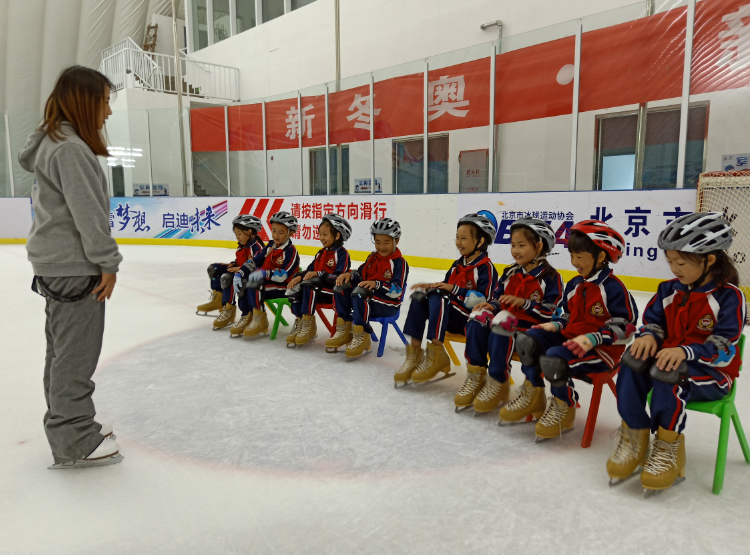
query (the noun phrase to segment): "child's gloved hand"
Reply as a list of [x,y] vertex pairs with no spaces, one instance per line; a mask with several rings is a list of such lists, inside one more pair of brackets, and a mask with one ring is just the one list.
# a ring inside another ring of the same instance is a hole
[[242,276],[240,272],[238,272],[234,274],[233,279],[233,286],[235,294],[236,295],[238,295],[242,285]]
[[386,295],[389,297],[394,298],[400,298],[403,292],[403,289],[398,285],[394,283],[391,285],[390,289]]
[[563,343],[563,346],[567,347],[576,357],[581,358],[589,351],[594,348],[594,344],[587,335],[580,335]]
[[282,282],[286,281],[287,275],[288,275],[286,271],[277,269],[273,271],[270,277],[270,280],[276,282]]
[[248,281],[252,283],[257,283],[263,281],[266,277],[266,270],[260,269],[250,273],[248,277]]

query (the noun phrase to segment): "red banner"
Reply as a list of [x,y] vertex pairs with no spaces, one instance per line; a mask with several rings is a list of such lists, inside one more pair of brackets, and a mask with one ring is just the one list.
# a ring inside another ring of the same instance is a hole
[[274,150],[295,148],[299,148],[298,123],[298,106],[297,97],[284,100],[276,101],[266,103],[266,137],[268,150]]
[[374,83],[375,107],[379,112],[375,117],[375,138],[379,139],[422,134],[424,125],[423,116],[424,94],[424,73],[419,73],[385,80]]
[[191,124],[191,147],[193,152],[217,152],[226,151],[226,141],[224,107],[217,107],[211,108],[192,109],[190,112]]
[[572,113],[572,106],[575,47],[574,37],[567,37],[498,55],[496,59],[496,90],[495,123],[498,124],[557,116]]
[[686,16],[686,8],[678,8],[653,16],[584,33],[582,37],[579,109],[581,112],[678,97],[682,94]]
[[697,3],[694,39],[691,86],[691,93],[696,94],[737,88],[750,87],[750,4],[745,0],[707,0]]
[[244,151],[263,150],[263,123],[262,104],[252,104],[250,105],[231,106],[227,108],[227,115],[229,135],[229,145],[230,151]]
[[489,125],[490,71],[490,57],[429,71],[428,88],[428,132],[441,132]]
[[325,139],[325,95],[301,97],[301,103],[303,115],[302,122],[302,141],[303,147],[311,147],[324,146],[326,142]]
[[[369,85],[366,85],[347,90],[329,94],[329,128],[331,144],[342,144],[366,140],[370,140],[370,116]],[[379,110],[375,109],[376,118]]]

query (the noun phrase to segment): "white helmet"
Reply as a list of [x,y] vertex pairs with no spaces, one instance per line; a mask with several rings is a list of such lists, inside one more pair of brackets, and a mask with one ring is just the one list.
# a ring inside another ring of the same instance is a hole
[[390,236],[395,239],[399,239],[401,235],[401,228],[398,222],[389,218],[383,218],[373,223],[370,229],[371,234],[374,235],[378,234]]
[[239,214],[232,222],[233,226],[238,225],[260,232],[262,229],[262,224],[261,220],[257,217],[249,214]]
[[553,230],[551,226],[545,222],[539,219],[530,217],[524,217],[517,220],[510,226],[511,233],[515,227],[521,226],[528,227],[538,235],[543,242],[547,244],[550,253],[554,249],[556,242],[556,238]]
[[292,234],[297,232],[298,226],[298,219],[288,212],[280,211],[271,216],[270,220],[269,218],[270,223],[278,223],[283,225],[287,227]]
[[664,250],[673,250],[699,254],[703,254],[718,250],[728,250],[733,242],[733,231],[729,222],[719,212],[698,212],[679,217],[670,223],[660,234],[658,240],[658,247]]
[[343,241],[347,241],[352,235],[352,230],[351,226],[346,219],[337,214],[330,213],[323,216],[322,219],[323,222],[327,221],[334,229],[340,233]]
[[497,233],[497,229],[491,220],[485,215],[477,213],[470,213],[459,219],[457,227],[463,224],[467,224],[467,223],[476,225],[479,229],[490,237],[489,244],[493,244]]

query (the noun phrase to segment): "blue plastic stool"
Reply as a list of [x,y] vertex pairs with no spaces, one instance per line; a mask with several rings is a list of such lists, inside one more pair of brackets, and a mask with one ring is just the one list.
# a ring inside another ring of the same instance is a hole
[[409,345],[397,322],[400,315],[400,309],[395,315],[387,317],[370,318],[370,324],[377,322],[382,325],[381,339],[379,340],[377,336],[373,331],[371,335],[372,341],[379,342],[377,357],[382,357],[384,351],[388,328],[390,324],[394,329],[405,345]]

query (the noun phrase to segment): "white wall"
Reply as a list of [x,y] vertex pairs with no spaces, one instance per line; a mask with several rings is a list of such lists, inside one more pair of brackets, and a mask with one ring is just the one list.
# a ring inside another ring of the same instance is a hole
[[[174,56],[174,46],[172,18],[162,15],[155,14],[151,16],[151,24],[158,24],[156,45],[155,50],[156,53]],[[177,20],[178,43],[179,49],[186,48],[185,39],[185,20]],[[145,40],[145,32],[143,40]]]

